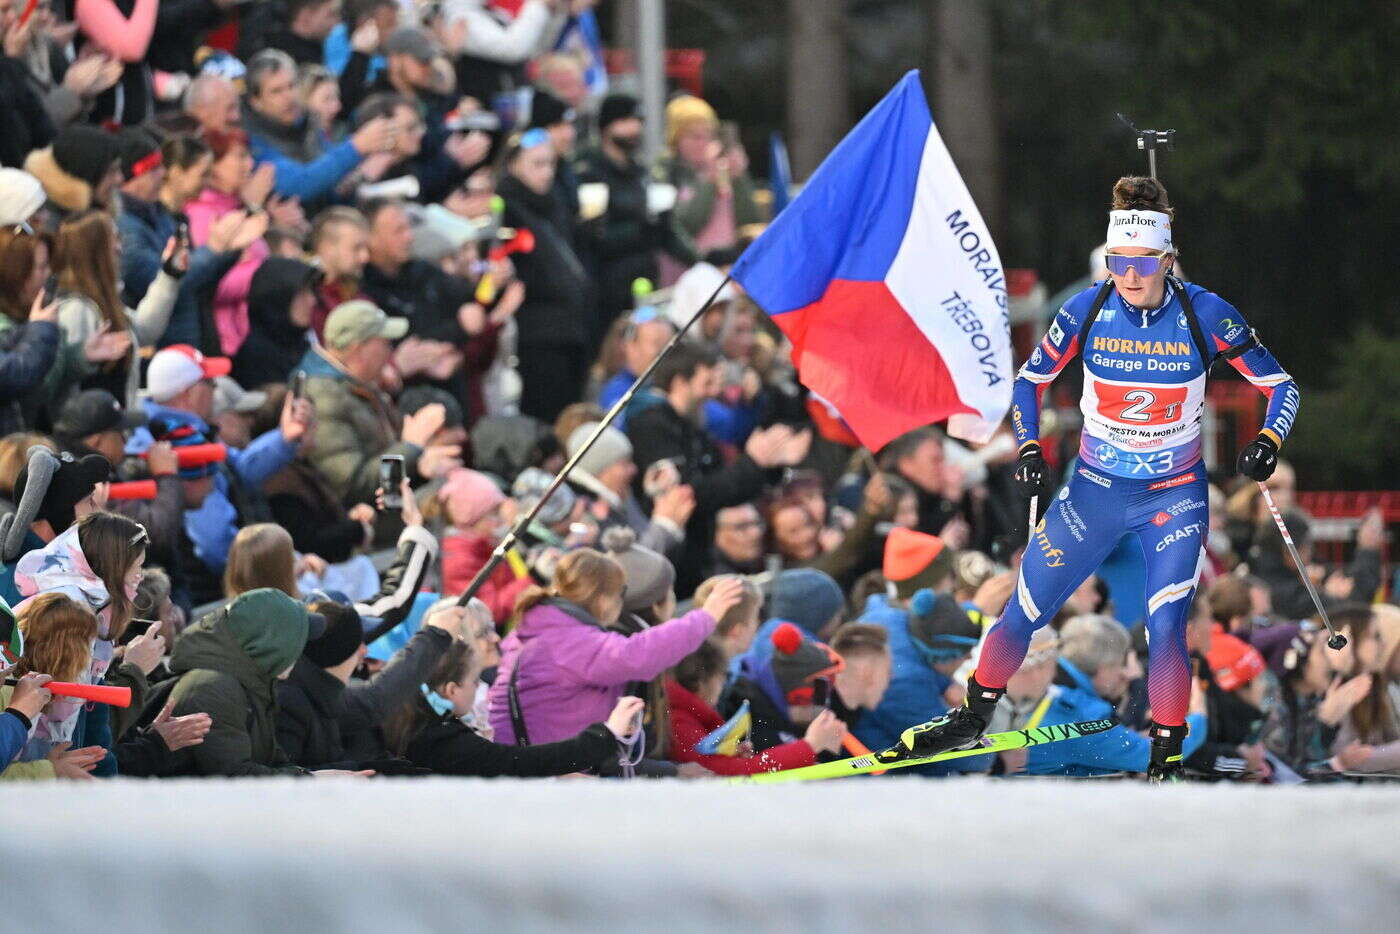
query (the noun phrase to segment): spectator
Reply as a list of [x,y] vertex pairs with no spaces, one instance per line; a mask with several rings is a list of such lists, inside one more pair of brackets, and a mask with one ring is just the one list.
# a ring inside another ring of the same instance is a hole
[[[632,456],[632,443],[625,434],[609,425],[568,476],[568,481],[578,493],[592,498],[594,505],[592,511],[601,529],[624,525],[636,533],[642,546],[667,555],[678,551],[685,538],[685,528],[695,508],[695,496],[691,489],[672,478],[670,488],[657,496],[650,518],[644,511],[634,495],[632,484],[637,472]],[[599,426],[595,421],[578,426],[569,436],[566,448],[571,458]]]
[[318,131],[323,146],[332,145],[344,137],[345,120],[341,119],[342,108],[337,77],[328,67],[317,64],[299,66],[297,87],[302,106],[306,112],[309,124]]
[[257,54],[248,62],[246,107],[242,116],[242,126],[247,131],[253,156],[260,163],[270,163],[275,169],[275,191],[282,196],[299,198],[303,207],[310,210],[320,206],[329,198],[336,186],[356,168],[366,156],[388,150],[392,142],[392,128],[386,119],[371,120],[347,139],[328,148],[324,146],[319,131],[307,118],[296,91],[296,61],[278,49],[267,49]]
[[126,337],[126,353],[83,377],[84,388],[105,388],[129,407],[136,405],[141,376],[138,356],[140,347],[152,347],[160,340],[171,317],[188,258],[184,250],[170,242],[162,255],[162,269],[136,309],[129,309],[119,296],[118,256],[120,240],[110,215],[97,211],[85,211],[68,216],[59,227],[54,247],[53,268],[59,286],[58,319],[70,345],[84,346],[94,334],[110,331]]
[[721,142],[719,121],[712,106],[696,96],[682,95],[672,99],[666,107],[668,159],[663,167],[671,184],[677,188],[675,220],[681,230],[694,240],[696,251],[702,255],[712,250],[733,247],[738,240],[741,228],[762,221],[754,197],[754,184],[747,174],[748,158],[736,136]]
[[1226,632],[1214,619],[1218,600],[1199,592],[1193,603],[1186,631],[1187,646],[1204,698],[1204,710],[1208,732],[1196,754],[1184,759],[1185,767],[1212,778],[1262,780],[1269,776],[1265,747],[1257,741],[1264,717],[1264,682],[1259,676],[1267,670],[1263,656],[1249,644]]
[[[483,473],[458,467],[449,473],[435,495],[446,520],[446,527],[442,535],[442,593],[461,594],[489,560],[501,530],[501,507],[507,499],[495,483]],[[527,577],[516,577],[508,563],[501,562],[475,595],[484,602],[494,618],[503,620],[509,617],[519,596],[533,582]]]
[[780,424],[752,433],[742,454],[732,463],[726,465],[717,444],[694,421],[702,402],[714,395],[718,361],[714,353],[693,345],[680,345],[661,362],[654,374],[652,394],[644,408],[629,415],[628,435],[633,444],[635,460],[645,473],[654,463],[669,458],[678,468],[681,482],[693,488],[697,505],[686,530],[686,543],[677,564],[679,589],[685,591],[697,583],[705,572],[705,544],[712,538],[711,518],[719,510],[753,500],[773,479],[777,468],[798,464],[806,455],[812,439],[809,429],[798,432]]
[[42,294],[42,285],[48,275],[48,243],[20,227],[0,229],[0,433],[19,431],[34,420],[26,416],[25,408],[36,408],[35,391],[50,380],[59,383],[73,381],[65,372],[87,365],[79,352],[84,348],[67,345],[56,322],[57,310]]
[[505,202],[504,222],[511,227],[530,229],[535,239],[535,250],[515,256],[519,278],[525,288],[525,301],[515,316],[519,329],[519,368],[524,387],[520,405],[522,413],[550,422],[581,394],[585,382],[589,346],[596,332],[590,317],[590,285],[585,268],[575,252],[572,213],[552,194],[556,156],[548,132],[538,129],[525,132],[505,156],[506,173],[498,189]]
[[[121,190],[121,212],[116,219],[122,243],[121,264],[123,293],[128,301],[141,302],[162,270],[164,253],[171,246],[187,207],[204,191],[214,157],[206,143],[193,137],[175,136],[157,148],[155,138],[140,128],[128,128],[123,134],[122,168],[125,180]],[[256,239],[259,227],[239,215],[215,225],[202,216],[200,245],[189,254],[189,269],[182,279],[169,320],[156,345],[202,344],[201,297],[232,269],[241,251]]]
[[71,9],[72,18],[78,25],[82,38],[76,43],[81,54],[89,45],[126,64],[117,84],[97,98],[91,118],[96,123],[110,122],[128,126],[138,125],[150,119],[155,107],[153,78],[147,56],[155,30],[159,3],[155,0],[137,0],[125,9],[112,0],[98,0],[90,3],[75,3]]
[[345,4],[343,20],[333,27],[324,44],[324,60],[327,73],[340,76],[348,70],[357,53],[368,56],[363,81],[373,82],[385,66],[384,57],[378,53],[384,39],[392,34],[399,22],[399,7],[393,0],[350,0]]
[[369,225],[359,211],[345,207],[332,207],[318,214],[310,234],[309,246],[312,254],[311,263],[321,271],[322,279],[316,291],[317,303],[312,316],[312,327],[318,339],[323,337],[326,319],[334,308],[359,296],[361,278],[369,258],[368,243]]
[[[279,745],[292,761],[306,768],[358,768],[349,750],[381,747],[383,742],[373,737],[395,711],[419,695],[419,687],[453,644],[460,644],[463,609],[454,608],[429,614],[415,636],[371,679],[351,679],[366,652],[362,618],[353,606],[332,600],[314,600],[308,608],[328,621],[323,635],[309,640],[288,678],[278,682],[277,736]],[[384,767],[375,755],[372,767]]]
[[278,589],[297,600],[301,597],[296,581],[299,573],[290,535],[283,527],[269,523],[260,523],[240,529],[229,549],[223,580],[224,596],[231,600],[243,593],[262,588]]
[[[333,28],[341,22],[341,5],[339,0],[286,0],[286,21],[283,28],[273,32],[265,38],[266,47],[279,50],[289,55],[299,64],[322,63],[324,45]],[[252,56],[242,55],[246,60]]]
[[267,259],[259,266],[250,283],[248,299],[249,332],[233,357],[231,374],[240,385],[249,389],[258,389],[268,384],[290,382],[297,364],[305,354],[316,300],[316,289],[321,280],[321,271],[306,262],[274,256]]
[[1400,610],[1390,604],[1377,604],[1338,615],[1337,626],[1347,625],[1359,677],[1367,677],[1368,691],[1344,718],[1332,743],[1333,767],[1340,771],[1368,773],[1394,773],[1400,771],[1400,717],[1391,688],[1394,682],[1391,672],[1400,653]]
[[[756,647],[759,631],[759,614],[763,607],[764,595],[757,585],[748,579],[740,578],[742,585],[742,593],[739,601],[718,620],[714,636],[710,640],[724,653],[726,665],[730,666],[730,672],[737,671],[736,661]],[[726,576],[716,576],[703,581],[695,592],[693,602],[703,603],[714,589]]]
[[830,715],[819,717],[808,726],[802,738],[770,747],[756,754],[748,743],[742,743],[736,755],[700,753],[695,747],[708,735],[723,726],[725,721],[715,709],[725,685],[725,653],[710,639],[676,666],[674,677],[667,681],[666,687],[674,733],[670,754],[676,762],[696,762],[719,775],[748,775],[813,765],[819,752],[838,752],[844,730],[840,722]]
[[[599,393],[598,404],[609,410],[626,393],[641,372],[655,360],[676,332],[676,327],[653,306],[648,305],[637,309],[628,316],[620,341],[622,368],[606,379]],[[613,423],[620,430],[625,430],[625,411]]]
[[199,134],[207,138],[209,134],[227,134],[240,129],[241,117],[238,93],[232,82],[221,74],[205,73],[194,78],[184,96],[183,111],[197,122]]
[[800,735],[808,735],[815,740],[811,745],[833,752],[840,747],[845,731],[844,725],[815,693],[820,681],[829,692],[831,680],[843,667],[844,661],[822,643],[804,639],[797,627],[788,624],[779,626],[770,637],[774,650],[766,661],[756,663],[752,654],[745,656],[740,672],[725,688],[718,708],[722,716],[731,717],[748,701],[753,721],[750,737],[754,749],[761,752],[793,741]]
[[[43,548],[80,519],[103,508],[107,498],[107,487],[111,479],[111,465],[97,454],[78,458],[68,454],[59,454],[49,441],[27,448],[11,494],[17,506],[14,517],[3,524],[7,561],[0,577],[0,595],[12,606],[23,598],[15,583],[16,562],[25,555]],[[48,465],[43,474],[49,477],[46,485],[29,489],[30,465],[46,461]]]
[[[632,282],[639,277],[658,282],[657,252],[664,251],[685,267],[698,260],[694,249],[673,225],[671,206],[655,198],[661,192],[652,185],[648,169],[639,158],[642,143],[643,123],[637,99],[627,94],[611,94],[603,100],[599,110],[600,148],[582,153],[578,161],[578,183],[606,187],[606,211],[581,227],[581,239],[593,265],[599,293],[600,328],[605,330],[617,316],[633,305]],[[674,202],[674,189],[668,190]]]
[[115,137],[91,126],[76,124],[61,131],[47,148],[32,150],[24,161],[24,169],[40,181],[48,198],[48,208],[58,217],[95,208],[101,210],[111,210],[112,196],[121,182],[118,146]]
[[618,757],[619,747],[630,741],[642,703],[638,698],[620,697],[605,722],[589,725],[572,738],[528,746],[499,744],[480,736],[460,720],[471,712],[483,663],[468,643],[454,640],[423,682],[422,691],[405,702],[386,728],[386,738],[392,751],[437,774],[483,776],[545,777],[599,769]]
[[721,509],[716,514],[715,529],[708,568],[712,575],[729,573],[756,574],[765,570],[764,534],[765,528],[761,514],[751,502]]
[[[534,588],[523,593],[516,607],[517,624],[502,646],[502,658],[491,694],[491,719],[494,736],[501,742],[550,742],[569,737],[615,703],[627,682],[652,679],[696,648],[713,630],[717,621],[739,598],[741,589],[737,581],[717,587],[703,607],[629,637],[604,630],[621,612],[626,581],[618,562],[588,548],[565,554],[556,567],[550,589]],[[515,694],[518,716],[511,718],[509,696]]]
[[[844,615],[845,603],[841,588],[828,574],[813,568],[781,570],[773,579],[769,601],[769,617],[758,630],[749,653],[757,662],[767,661],[772,655],[772,633],[784,623],[797,625],[804,638],[815,639],[836,629]],[[730,671],[738,672],[738,664],[733,664]]]
[[138,408],[127,412],[115,397],[105,390],[93,389],[76,394],[67,401],[54,423],[54,438],[78,457],[93,453],[102,455],[115,469],[125,458],[125,432],[146,425],[148,420],[144,411]]
[[547,131],[558,158],[555,170],[553,192],[556,199],[567,206],[572,216],[578,216],[578,179],[575,168],[575,147],[577,139],[576,120],[577,116],[573,109],[548,91],[541,88],[536,88],[532,90],[528,124],[525,129],[540,128]]
[[440,406],[429,406],[402,420],[392,402],[374,384],[392,354],[391,341],[405,337],[409,323],[403,318],[391,318],[369,301],[359,300],[340,305],[326,321],[324,345],[309,348],[299,367],[307,373],[306,393],[322,416],[310,461],[347,506],[371,500],[378,483],[379,459],[386,454],[404,457],[406,476],[433,479],[460,465],[454,446],[429,446],[429,441],[443,424],[445,414]]
[[[75,722],[82,702],[73,698],[53,696],[42,685],[50,680],[78,681],[87,671],[90,660],[90,647],[97,635],[97,620],[87,606],[59,593],[42,595],[31,602],[22,616],[25,635],[24,649],[14,667],[5,672],[21,678],[21,683],[13,688],[0,684],[0,703],[6,711],[6,719],[16,715],[23,718],[23,733],[18,737],[17,748],[7,749],[3,761],[4,780],[63,778],[73,780],[85,780],[107,753],[101,745],[73,749],[71,741],[46,742],[43,731],[52,731],[54,723]],[[37,673],[41,667],[55,675]]]
[[836,673],[832,681],[831,709],[848,729],[854,729],[865,711],[871,711],[879,707],[892,679],[892,657],[888,643],[888,632],[882,627],[865,623],[850,623],[837,629],[831,641],[831,649],[845,661],[845,667]]
[[882,470],[895,474],[913,486],[919,500],[919,517],[917,529],[927,534],[940,534],[944,526],[956,516],[957,504],[946,500],[941,494],[944,488],[944,471],[945,461],[942,434],[935,428],[920,428],[898,437],[879,452],[879,463]]

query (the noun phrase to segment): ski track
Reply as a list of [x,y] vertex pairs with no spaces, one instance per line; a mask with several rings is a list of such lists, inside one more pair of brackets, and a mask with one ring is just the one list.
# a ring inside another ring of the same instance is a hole
[[1211,931],[1393,931],[1400,927],[1400,794],[1394,786],[1271,788],[1190,785],[1161,788],[1118,782],[930,780],[889,777],[805,785],[734,787],[717,783],[475,780],[225,780],[11,785],[5,789],[0,881],[12,909],[0,930],[56,930],[244,932],[249,931],[606,931],[813,930],[1148,932]]

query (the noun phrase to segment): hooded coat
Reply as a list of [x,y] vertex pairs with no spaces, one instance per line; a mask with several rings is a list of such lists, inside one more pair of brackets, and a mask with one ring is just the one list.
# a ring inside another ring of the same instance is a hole
[[232,377],[245,389],[253,390],[270,383],[285,383],[306,351],[308,328],[297,327],[289,318],[289,308],[297,293],[313,284],[317,277],[314,267],[299,260],[280,257],[269,257],[253,274],[249,291],[247,313],[249,330],[233,359]]
[[717,621],[701,608],[630,636],[606,630],[585,609],[567,601],[551,598],[529,609],[513,632],[503,641],[497,678],[490,691],[491,726],[497,742],[516,743],[509,702],[510,685],[515,682],[521,712],[531,744],[554,742],[573,737],[590,724],[605,720],[629,682],[651,680],[695,650],[713,631]]
[[[303,650],[309,629],[305,607],[282,592],[265,588],[248,592],[223,609],[205,617],[185,631],[176,642],[169,666],[178,679],[169,694],[176,716],[205,711],[212,719],[212,728],[203,743],[178,751],[171,773],[182,775],[264,776],[305,774],[305,770],[291,763],[278,744],[276,686],[279,676],[293,666]],[[145,713],[150,714],[160,698],[153,698]]]

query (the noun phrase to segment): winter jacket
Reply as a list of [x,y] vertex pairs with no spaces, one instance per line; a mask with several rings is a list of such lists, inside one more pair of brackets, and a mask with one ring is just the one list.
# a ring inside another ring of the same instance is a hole
[[[1029,749],[1026,772],[1033,775],[1092,776],[1126,771],[1141,773],[1147,771],[1152,741],[1120,724],[1107,731],[1076,739],[1034,746]],[[1041,726],[1114,717],[1113,705],[1099,697],[1093,689],[1092,680],[1068,660],[1061,657],[1059,664],[1061,670],[1077,687],[1051,686],[1052,701],[1041,722]],[[1189,733],[1183,744],[1183,758],[1191,758],[1204,743],[1207,733],[1207,719],[1198,713],[1186,717]]]
[[421,686],[453,639],[448,633],[434,627],[422,627],[405,646],[393,655],[376,677],[367,681],[352,681],[344,695],[340,715],[340,728],[347,755],[353,761],[363,762],[388,756],[380,727],[385,720],[411,698],[419,693]]
[[[259,238],[242,251],[236,262],[220,277],[213,298],[213,317],[220,347],[220,355],[231,356],[236,353],[249,331],[248,301],[253,277],[270,253],[265,240]],[[208,241],[210,228],[217,219],[230,212],[244,209],[241,196],[207,188],[185,207],[190,221],[191,243],[201,247]]]
[[289,308],[297,293],[308,286],[308,265],[299,260],[270,256],[258,267],[251,280],[247,304],[248,332],[233,358],[232,377],[245,389],[252,390],[271,383],[289,383],[291,375],[307,350],[309,329],[297,327],[289,318]]
[[332,564],[346,561],[364,545],[365,527],[347,516],[346,508],[325,480],[306,459],[300,457],[265,482],[263,489],[275,521],[290,532],[295,550],[301,554],[317,554]]
[[8,702],[13,692],[13,688],[8,686],[0,686],[0,707],[4,712],[0,714],[0,772],[18,756],[25,744],[32,724],[27,717],[17,711],[7,710]]
[[277,124],[245,106],[241,122],[249,137],[251,153],[258,164],[269,162],[275,166],[275,192],[284,197],[299,197],[309,216],[326,203],[341,180],[359,165],[362,157],[349,139],[324,149],[320,135],[305,116],[289,127]]
[[46,377],[53,368],[58,357],[61,335],[58,325],[52,322],[16,323],[5,314],[0,314],[0,435],[21,431],[28,427],[21,403],[25,401],[42,386]]
[[490,691],[492,733],[499,742],[516,742],[508,704],[511,681],[515,680],[521,712],[530,743],[553,742],[571,737],[588,724],[605,719],[629,682],[650,680],[695,650],[713,631],[717,621],[701,608],[628,637],[602,628],[586,610],[567,601],[551,598],[527,611],[514,631],[502,642],[498,675]]
[[[121,199],[122,210],[117,216],[117,228],[122,241],[121,271],[124,300],[130,303],[140,303],[160,273],[163,263],[162,256],[169,238],[175,235],[179,219],[159,202],[147,202],[122,194]],[[215,253],[206,247],[199,246],[190,251],[187,271],[180,281],[175,303],[163,334],[155,342],[156,347],[184,344],[203,348],[200,298],[231,270],[241,257],[237,252]]]
[[633,491],[644,509],[650,505],[642,486],[645,470],[661,459],[672,459],[678,465],[682,483],[692,486],[696,499],[696,508],[685,530],[685,542],[676,564],[678,593],[689,593],[701,582],[709,543],[713,540],[715,515],[718,510],[755,500],[777,473],[761,467],[742,452],[734,462],[726,465],[718,445],[696,424],[679,413],[664,398],[639,411],[630,410],[627,430],[638,469]]
[[6,105],[0,108],[0,164],[15,168],[23,167],[31,154],[48,146],[56,132],[54,122],[33,80],[27,62],[0,54],[0,100]]
[[[663,161],[661,171],[677,189],[677,201],[674,210],[675,223],[683,233],[697,242],[697,249],[702,253],[710,249],[732,245],[733,239],[728,242],[706,242],[705,234],[714,232],[706,230],[713,224],[716,207],[720,206],[720,192],[716,182],[700,178],[692,168],[678,157]],[[728,231],[732,239],[744,226],[762,222],[763,218],[759,211],[755,197],[755,184],[745,172],[731,179],[732,230]]]
[[721,696],[718,711],[722,718],[726,719],[736,714],[746,700],[749,705],[752,722],[749,739],[755,750],[760,752],[791,743],[801,738],[802,732],[790,719],[787,700],[772,670],[770,661],[758,661],[755,656],[741,656],[738,674],[730,679]]
[[379,461],[382,455],[392,454],[404,456],[406,476],[415,477],[422,447],[399,440],[401,419],[396,407],[378,387],[356,380],[330,360],[320,348],[314,346],[307,350],[298,367],[307,373],[306,394],[316,407],[318,421],[317,442],[308,459],[336,493],[346,507],[362,502],[373,503],[378,483]]
[[[305,627],[268,627],[256,635],[235,630],[226,611],[220,609],[191,626],[176,641],[169,666],[178,678],[167,697],[174,702],[174,716],[202,712],[210,714],[212,726],[203,743],[177,751],[177,762],[170,774],[239,776],[302,775],[306,771],[290,762],[276,741],[276,678],[296,661],[304,644]],[[271,647],[250,654],[255,639],[276,641]],[[147,716],[163,698],[156,694],[146,708]]]
[[[464,592],[476,574],[489,560],[495,544],[491,537],[463,534],[451,527],[442,535],[442,576],[441,592],[445,594],[459,594]],[[512,614],[516,599],[534,583],[530,577],[517,578],[507,563],[502,561],[485,581],[476,596],[485,602],[491,612],[493,619],[503,624]]]
[[533,343],[583,346],[592,340],[594,330],[589,277],[576,252],[573,237],[573,219],[566,208],[549,194],[538,195],[512,176],[506,176],[497,188],[505,203],[504,224],[530,230],[535,236],[535,250],[513,256],[518,277],[526,289],[524,302],[516,314],[521,344],[528,345]]
[[525,747],[493,742],[484,738],[450,715],[445,716],[424,726],[410,741],[405,751],[406,757],[415,764],[440,774],[485,777],[508,776],[524,778],[559,776],[577,772],[597,770],[618,755],[618,742],[603,723],[591,724],[572,738]]
[[891,605],[887,597],[874,594],[869,599],[859,621],[879,625],[887,631],[892,659],[891,680],[880,704],[863,716],[855,732],[858,739],[871,749],[883,749],[894,745],[903,731],[911,726],[927,721],[947,711],[944,693],[953,681],[929,666],[908,633],[908,611]]
[[816,760],[814,749],[803,739],[770,747],[750,757],[704,754],[696,752],[695,746],[706,736],[723,725],[726,720],[702,699],[673,680],[667,680],[666,691],[670,707],[672,730],[671,758],[678,762],[697,762],[713,772],[723,775],[746,775],[783,770],[814,764]]
[[152,68],[171,73],[183,72],[193,75],[199,71],[194,58],[196,50],[208,44],[204,41],[208,32],[217,28],[233,15],[233,6],[219,4],[211,0],[161,0],[157,13],[153,35],[145,58]]
[[630,309],[634,302],[631,285],[638,276],[658,283],[657,252],[666,251],[687,267],[698,260],[694,248],[673,225],[670,211],[654,217],[648,208],[647,190],[650,179],[646,166],[633,162],[619,166],[598,149],[581,153],[577,163],[578,183],[605,184],[608,189],[607,210],[602,216],[581,225],[579,231],[581,248],[597,279],[604,329],[623,309]]
[[[170,320],[180,288],[180,281],[162,270],[156,277],[135,310],[127,309],[131,345],[127,357],[112,369],[106,364],[93,370],[85,382],[106,388],[122,401],[124,409],[129,410],[138,405],[141,382],[140,356],[142,347],[154,347],[161,339]],[[60,292],[58,299],[58,320],[64,331],[67,342],[81,349],[88,339],[106,325],[97,303],[87,296],[73,292]]]

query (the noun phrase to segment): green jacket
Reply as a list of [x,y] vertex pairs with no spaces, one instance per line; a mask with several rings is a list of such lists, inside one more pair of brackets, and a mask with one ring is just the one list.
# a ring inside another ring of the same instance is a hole
[[[306,634],[304,622],[300,627],[279,625],[277,620],[265,619],[259,627],[231,624],[228,608],[209,614],[184,632],[176,642],[169,666],[179,679],[170,696],[175,702],[173,716],[206,711],[212,719],[211,729],[203,743],[177,751],[173,774],[239,776],[302,775],[307,771],[291,763],[276,742],[277,715],[275,687],[278,675],[290,668],[303,649]],[[151,706],[161,699],[154,697]]]
[[[658,173],[678,189],[678,199],[673,214],[674,222],[685,235],[693,239],[704,229],[714,211],[718,195],[718,188],[715,182],[701,179],[682,159],[668,157],[661,162]],[[755,198],[756,186],[746,172],[731,179],[736,234],[747,225],[759,223],[765,219]]]
[[414,477],[422,448],[399,440],[402,420],[393,404],[378,388],[358,381],[337,367],[316,348],[310,348],[297,368],[307,373],[306,396],[316,406],[317,428],[315,444],[305,457],[348,507],[358,503],[374,503],[379,480],[379,461],[382,455],[403,455],[407,476]]

